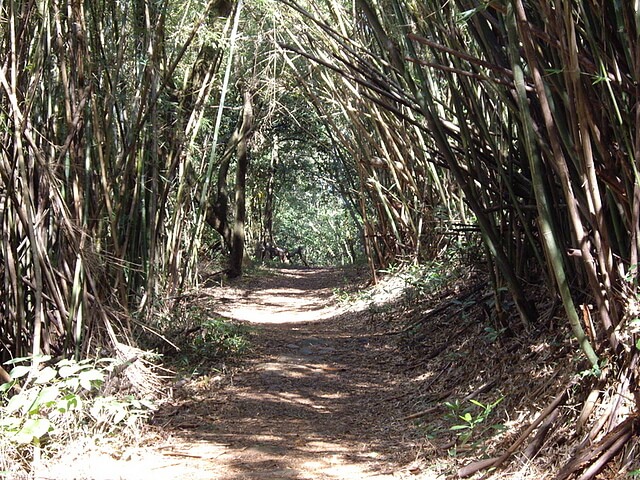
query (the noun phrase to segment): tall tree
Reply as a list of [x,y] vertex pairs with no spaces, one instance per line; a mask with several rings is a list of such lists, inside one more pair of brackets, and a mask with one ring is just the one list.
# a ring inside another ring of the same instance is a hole
[[242,121],[239,130],[239,137],[237,149],[237,160],[235,194],[235,203],[234,224],[232,234],[230,260],[229,276],[233,278],[241,275],[245,248],[246,194],[246,179],[249,163],[248,140],[252,128],[253,118],[252,93],[246,90],[243,94],[244,100],[242,114]]

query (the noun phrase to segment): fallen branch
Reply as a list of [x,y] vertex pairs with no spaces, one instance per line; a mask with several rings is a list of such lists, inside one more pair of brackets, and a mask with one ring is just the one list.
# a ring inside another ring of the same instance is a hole
[[474,391],[469,394],[462,399],[462,402],[468,401],[485,392],[492,388],[498,383],[498,379],[492,379],[482,385]]
[[[478,463],[475,464],[476,468],[471,474],[482,469],[491,468],[489,467],[497,468],[508,459],[537,427],[539,425],[556,410],[559,405],[565,400],[568,395],[570,389],[577,383],[577,379],[573,379],[565,388],[538,416],[525,430],[507,450],[503,455],[497,458],[492,462],[483,463],[481,467],[478,467]],[[466,467],[470,468],[473,464]],[[486,474],[483,479],[487,478]]]
[[479,471],[492,466],[499,458],[490,458],[476,461],[466,466],[462,467],[458,470],[458,477],[461,478],[469,477]]
[[402,420],[409,420],[419,418],[425,416],[438,410],[443,406],[441,405],[436,405],[425,410],[403,417],[402,416]]
[[[524,452],[525,457],[531,459],[536,456],[542,445],[547,434],[558,417],[560,410],[556,407],[543,422],[535,436]],[[458,477],[461,478],[469,477],[475,473],[486,468],[493,467],[501,457],[494,457],[476,461],[459,469],[458,470]]]
[[616,455],[621,448],[629,441],[633,434],[632,429],[628,430],[608,449],[604,453],[601,457],[588,468],[587,468],[583,474],[578,480],[590,480],[595,477],[608,462],[612,458]]
[[529,444],[524,451],[524,456],[528,459],[533,459],[537,454],[541,448],[549,431],[559,416],[559,410],[557,407],[544,421],[536,433],[533,439]]
[[[592,464],[585,472],[580,480],[585,480],[593,477],[606,462],[602,463],[602,458],[610,459],[631,436],[633,432],[633,427],[639,416],[632,416],[627,418],[606,435],[595,445],[589,445],[584,448],[577,451],[569,462],[559,471],[554,480],[563,480],[568,478],[574,473],[587,465]],[[599,461],[595,461],[603,452],[607,452]],[[598,466],[598,470],[593,470]],[[590,476],[586,476],[588,472]]]

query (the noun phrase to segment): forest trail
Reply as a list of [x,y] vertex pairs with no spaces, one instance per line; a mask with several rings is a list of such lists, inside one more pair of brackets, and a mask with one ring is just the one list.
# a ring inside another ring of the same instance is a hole
[[253,324],[253,352],[228,385],[214,392],[203,389],[201,399],[185,398],[177,407],[177,414],[166,427],[173,432],[166,451],[175,451],[188,456],[178,462],[182,464],[181,478],[242,480],[277,479],[285,480],[380,479],[402,478],[397,462],[406,461],[407,454],[402,431],[393,421],[383,399],[392,395],[397,377],[394,373],[393,353],[385,343],[386,337],[374,334],[364,315],[341,311],[332,291],[350,281],[340,269],[289,269],[274,270],[270,276],[254,278],[239,286],[213,289],[211,308],[216,314]]
[[241,281],[233,286],[208,288],[206,292],[206,311],[251,324],[252,349],[233,374],[221,375],[212,372],[175,389],[174,399],[158,413],[154,423],[160,426],[157,442],[150,448],[128,454],[128,461],[99,470],[111,472],[111,476],[90,478],[220,480],[294,480],[385,479],[415,478],[408,466],[416,451],[405,434],[406,426],[394,420],[395,411],[390,402],[403,387],[400,362],[387,336],[375,332],[365,312],[344,311],[332,291],[350,282],[342,269],[309,269],[287,268],[273,270],[269,275]]

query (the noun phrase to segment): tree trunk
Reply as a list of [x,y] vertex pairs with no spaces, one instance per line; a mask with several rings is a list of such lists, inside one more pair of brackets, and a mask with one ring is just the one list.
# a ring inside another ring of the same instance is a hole
[[275,180],[275,176],[278,160],[278,156],[279,140],[277,134],[274,138],[274,142],[271,157],[268,180],[267,181],[264,209],[264,216],[263,225],[262,240],[271,244],[274,244],[273,235],[273,222],[275,202],[275,195],[274,190]]
[[244,253],[245,235],[244,231],[246,211],[245,205],[246,187],[246,176],[249,162],[247,142],[252,126],[253,116],[252,97],[250,92],[244,91],[244,97],[243,116],[237,148],[237,161],[235,195],[235,203],[234,226],[232,232],[230,263],[228,275],[230,278],[239,277],[242,273],[242,265]]

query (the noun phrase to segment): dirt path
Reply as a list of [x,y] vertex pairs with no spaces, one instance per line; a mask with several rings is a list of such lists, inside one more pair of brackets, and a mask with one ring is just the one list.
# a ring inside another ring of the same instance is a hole
[[340,269],[282,269],[231,287],[210,288],[207,292],[207,310],[229,318],[252,323],[252,343],[255,347],[232,377],[211,373],[176,389],[174,402],[160,412],[156,421],[161,427],[158,443],[143,453],[132,452],[125,468],[116,473],[113,466],[106,466],[113,478],[214,480],[262,480],[398,479],[412,477],[407,466],[415,452],[404,435],[403,426],[393,420],[396,413],[387,401],[396,395],[403,380],[396,373],[400,364],[386,336],[377,334],[368,323],[366,313],[343,312],[337,304],[332,290],[348,281]]
[[287,269],[274,272],[273,276],[250,281],[247,285],[222,290],[222,294],[210,307],[221,315],[252,323],[257,327],[254,334],[255,354],[234,377],[232,385],[218,390],[216,396],[206,391],[198,404],[185,403],[189,410],[179,412],[167,427],[179,429],[172,440],[181,454],[199,456],[187,462],[190,476],[182,472],[182,478],[206,479],[389,479],[402,477],[398,462],[405,463],[409,453],[403,445],[402,430],[397,427],[383,401],[395,387],[393,352],[387,347],[384,336],[376,335],[366,323],[366,316],[340,312],[332,291],[347,280],[339,269]]

